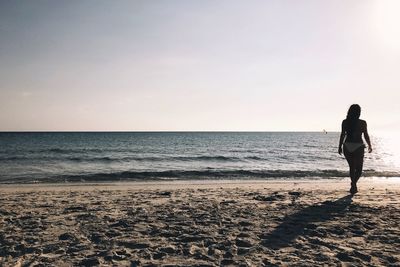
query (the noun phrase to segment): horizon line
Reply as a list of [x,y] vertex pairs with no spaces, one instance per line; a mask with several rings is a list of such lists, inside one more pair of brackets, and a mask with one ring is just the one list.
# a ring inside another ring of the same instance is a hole
[[[296,132],[325,133],[321,130],[319,131],[295,130],[289,131],[291,130],[22,130],[18,131],[12,130],[6,130],[4,131],[0,131],[0,133],[227,133],[231,132],[232,133],[261,133],[274,132],[278,133],[289,132]],[[330,132],[340,132],[338,131],[326,131],[327,133]]]

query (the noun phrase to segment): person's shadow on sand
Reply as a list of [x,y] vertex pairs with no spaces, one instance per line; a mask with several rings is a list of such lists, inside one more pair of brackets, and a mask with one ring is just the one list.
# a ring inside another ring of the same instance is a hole
[[349,207],[352,201],[352,195],[348,195],[335,201],[328,201],[307,207],[293,214],[286,216],[281,224],[276,227],[272,232],[261,235],[262,245],[271,249],[279,249],[287,246],[295,239],[299,236],[305,236],[317,227],[313,222],[321,222],[330,220],[338,216],[344,215],[345,210]]

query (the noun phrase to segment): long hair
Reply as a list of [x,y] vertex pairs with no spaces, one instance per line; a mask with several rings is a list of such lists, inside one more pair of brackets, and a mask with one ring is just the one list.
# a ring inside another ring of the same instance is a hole
[[352,105],[351,105],[348,111],[346,119],[346,129],[347,135],[352,135],[352,133],[355,127],[356,126],[361,113],[361,108],[358,104],[354,104]]

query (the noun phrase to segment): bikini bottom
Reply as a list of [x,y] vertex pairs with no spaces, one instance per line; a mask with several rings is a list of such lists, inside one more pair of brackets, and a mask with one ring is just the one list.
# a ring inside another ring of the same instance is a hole
[[345,142],[344,145],[347,151],[351,153],[355,152],[358,149],[362,147],[363,148],[365,148],[365,144],[363,143],[347,142]]

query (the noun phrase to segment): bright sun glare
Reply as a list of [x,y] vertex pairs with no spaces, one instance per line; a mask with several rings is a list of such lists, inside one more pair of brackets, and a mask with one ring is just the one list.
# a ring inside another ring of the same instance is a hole
[[379,41],[381,41],[386,48],[395,50],[400,52],[400,0],[376,0],[374,6],[374,16],[373,25],[376,30],[378,34]]
[[398,133],[387,133],[385,134],[381,134],[381,139],[380,137],[377,145],[378,145],[377,149],[378,149],[377,153],[382,154],[383,158],[383,159],[388,165],[393,167],[398,168],[400,167],[400,141],[398,137]]

